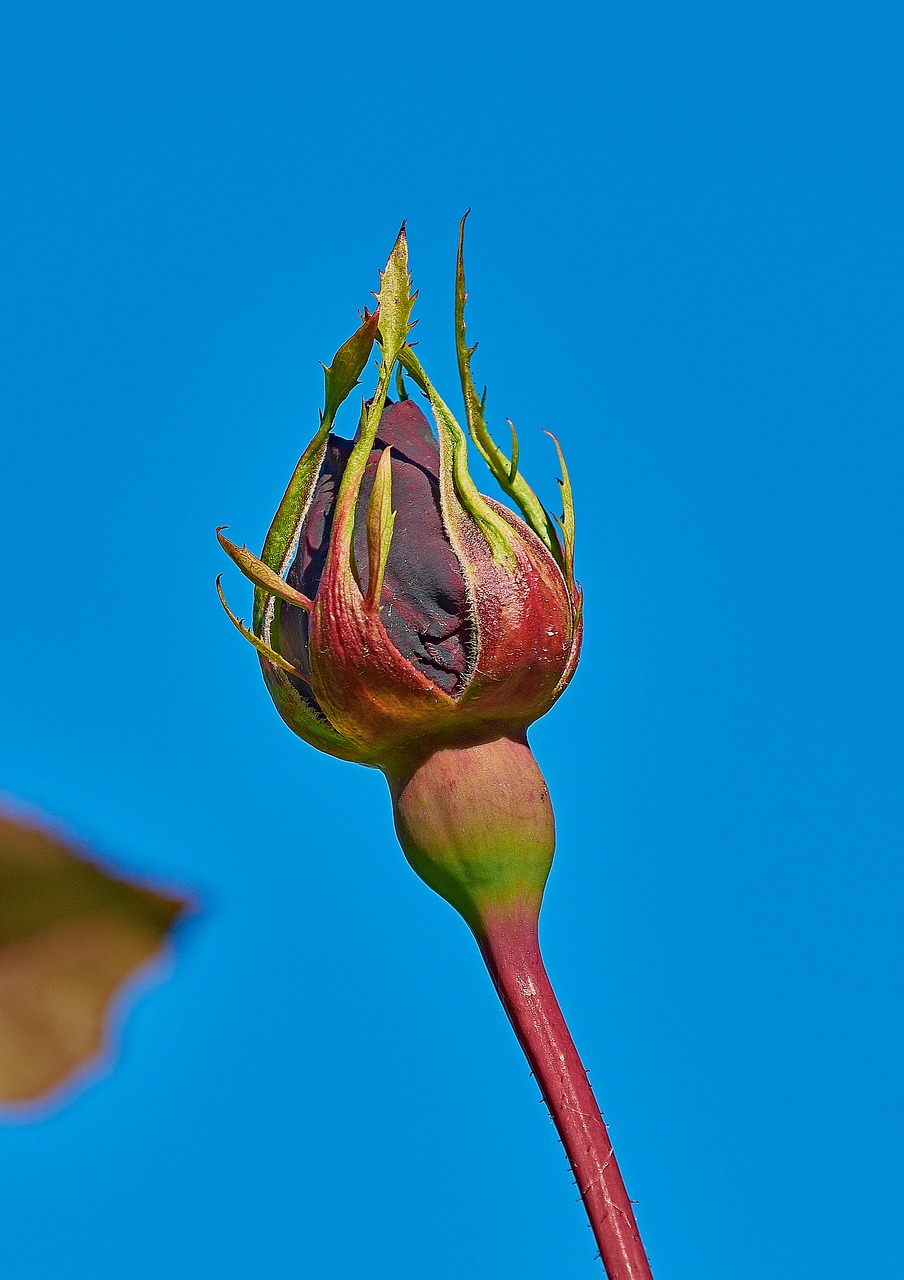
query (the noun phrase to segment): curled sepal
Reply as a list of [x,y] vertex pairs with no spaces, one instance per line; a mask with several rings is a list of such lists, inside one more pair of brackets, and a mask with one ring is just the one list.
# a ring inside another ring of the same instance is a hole
[[243,621],[235,616],[230,609],[224,595],[221,584],[222,575],[218,575],[216,582],[217,592],[222,605],[233,624],[243,637],[264,657],[271,663],[290,674],[295,678],[306,683],[310,683],[309,677],[286,659],[274,649],[245,626]]
[[564,555],[564,567],[569,587],[573,592],[575,587],[574,570],[575,525],[573,495],[569,476],[561,446],[556,436],[551,431],[543,431],[552,439],[556,449],[562,474],[558,482],[561,490],[563,503],[563,515],[561,520],[553,514],[553,518],[561,532]]
[[507,419],[511,431],[512,443],[512,453],[509,468],[509,484],[513,483],[517,477],[520,448],[516,431],[513,422],[509,419]]
[[264,591],[286,602],[309,612],[312,604],[310,599],[290,586],[261,560],[250,552],[246,546],[239,547],[224,536],[222,530],[228,526],[220,526],[216,531],[218,540],[223,548],[247,579]]
[[477,344],[469,348],[466,340],[465,307],[467,296],[464,269],[464,232],[467,213],[460,224],[456,279],[455,322],[458,364],[469,432],[475,444],[500,486],[517,504],[527,523],[557,560],[560,556],[559,544],[549,516],[538,498],[526,480],[518,471],[518,447],[514,429],[511,425],[513,441],[512,459],[508,459],[490,435],[484,416],[485,398],[478,397],[469,365]]
[[370,610],[378,609],[385,571],[391,544],[395,515],[391,507],[391,450],[388,446],[382,453],[376,471],[368,509],[366,528],[369,568],[368,585],[366,596],[366,607]]

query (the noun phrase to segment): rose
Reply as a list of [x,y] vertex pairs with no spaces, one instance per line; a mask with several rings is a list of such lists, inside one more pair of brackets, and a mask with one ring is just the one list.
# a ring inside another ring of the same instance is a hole
[[[421,877],[461,913],[473,931],[566,1147],[611,1280],[649,1280],[650,1272],[608,1134],[541,962],[536,924],[555,844],[553,815],[545,782],[527,744],[526,730],[554,704],[574,673],[581,641],[581,594],[573,573],[574,523],[570,486],[561,453],[564,517],[550,517],[519,472],[516,436],[508,459],[490,437],[472,378],[464,325],[463,219],[459,247],[456,304],[457,352],[470,436],[520,515],[479,493],[467,469],[467,437],[427,376],[408,341],[412,305],[404,225],[382,276],[377,305],[325,369],[325,403],[319,429],[296,468],[259,558],[217,532],[223,547],[256,588],[252,630],[229,615],[257,651],[269,690],[283,719],[305,741],[335,756],[381,768],[390,785],[397,835],[408,860]],[[331,434],[337,411],[357,384],[376,341],[382,349],[378,382],[351,443]],[[437,437],[404,389],[403,369],[428,399]],[[387,398],[395,370],[399,401]]]
[[[526,728],[549,709],[573,675],[581,643],[581,596],[573,575],[573,518],[567,473],[563,472],[564,515],[558,530],[518,471],[517,440],[508,460],[490,439],[472,381],[464,325],[464,284],[460,253],[457,322],[459,361],[470,433],[521,515],[480,494],[467,469],[466,436],[436,391],[408,343],[411,305],[404,226],[382,277],[379,302],[325,370],[326,397],[319,430],[298,464],[259,559],[219,534],[222,545],[256,587],[253,631],[232,619],[258,650],[264,675],[279,712],[299,737],[336,756],[381,767],[390,782],[399,837],[412,865],[476,926],[486,905],[519,896],[539,905],[552,854],[553,826],[545,785],[526,744]],[[352,443],[330,433],[338,409],[357,383],[376,341],[383,348],[378,383]],[[463,817],[444,810],[466,781],[476,829],[466,851],[451,834]],[[403,368],[430,401],[438,435],[403,388]],[[396,367],[399,401],[393,404],[387,393]]]

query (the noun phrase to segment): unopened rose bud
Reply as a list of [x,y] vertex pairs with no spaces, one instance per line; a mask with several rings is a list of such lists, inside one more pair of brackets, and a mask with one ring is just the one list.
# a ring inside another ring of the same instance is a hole
[[[521,514],[479,494],[468,471],[466,435],[435,390],[407,342],[411,305],[404,227],[382,278],[378,307],[337,354],[326,373],[326,400],[319,431],[299,463],[259,559],[219,534],[223,546],[257,588],[253,631],[241,628],[258,650],[267,685],[282,716],[300,737],[331,754],[380,767],[390,781],[400,839],[413,866],[474,920],[470,887],[457,891],[450,882],[464,871],[437,871],[445,856],[434,830],[418,825],[428,789],[435,788],[434,818],[451,795],[444,779],[479,765],[468,803],[472,816],[526,864],[542,844],[542,865],[527,878],[542,891],[552,851],[552,825],[544,788],[524,736],[529,725],[550,708],[574,672],[580,645],[580,592],[573,576],[573,521],[567,475],[562,479],[565,509],[559,532],[517,469],[517,443],[509,460],[489,437],[472,383],[464,331],[463,269],[459,258],[458,323],[459,359],[470,433]],[[352,442],[331,433],[336,411],[357,383],[376,342],[383,352],[378,382]],[[527,761],[545,795],[542,818],[514,798]],[[393,373],[404,396],[403,368],[430,401],[437,435],[412,399],[389,399]],[[472,843],[467,859],[491,897],[493,855]],[[538,841],[530,833],[535,819],[544,832]]]
[[[471,376],[466,334],[461,225],[456,296],[457,352],[470,437],[518,513],[479,493],[467,468],[467,436],[437,392],[408,342],[412,304],[404,226],[382,276],[378,304],[325,369],[325,402],[318,431],[298,464],[259,558],[219,534],[223,547],[256,588],[252,629],[229,616],[258,651],[266,683],[281,715],[299,736],[326,753],[381,768],[389,782],[397,834],[407,858],[422,879],[459,911],[473,931],[562,1137],[611,1280],[650,1280],[649,1268],[602,1118],[541,963],[536,923],[553,854],[554,822],[547,787],[527,744],[526,729],[552,706],[574,673],[581,641],[581,594],[573,573],[574,525],[570,487],[562,458],[563,519],[549,516],[520,473],[514,429],[510,458],[491,439]],[[353,442],[332,434],[337,410],[357,384],[376,342],[381,350],[379,376]],[[404,391],[403,370],[428,400],[437,433]],[[389,399],[395,373],[398,402]]]

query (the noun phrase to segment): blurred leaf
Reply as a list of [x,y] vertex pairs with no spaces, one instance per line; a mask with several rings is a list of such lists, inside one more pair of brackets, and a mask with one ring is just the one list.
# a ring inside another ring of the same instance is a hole
[[109,1049],[110,1004],[129,978],[166,953],[172,926],[191,905],[185,900],[116,877],[67,844],[62,837],[30,820],[0,811],[0,1104],[22,1104],[36,1101]]

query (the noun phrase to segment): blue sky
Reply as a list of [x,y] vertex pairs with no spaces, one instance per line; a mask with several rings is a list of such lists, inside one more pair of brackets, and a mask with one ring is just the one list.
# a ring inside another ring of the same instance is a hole
[[571,5],[533,15],[514,3],[398,11],[363,5],[13,3],[0,16],[4,279],[0,356],[5,440],[0,509],[7,578],[0,786],[58,816],[129,871],[198,892],[205,910],[183,937],[171,977],[133,1003],[117,1065],[48,1118],[2,1129],[4,1272],[12,1280],[224,1277],[577,1280],[602,1274],[564,1159],[464,925],[411,874],[395,844],[383,778],[318,755],[291,736],[271,708],[254,659],[220,612],[212,582],[223,566],[215,525],[258,547],[322,399],[320,367],[355,325],[403,217],[408,219],[423,361],[453,399],[452,292],[456,223],[469,205],[470,327],[493,426],[518,425],[525,473],[552,503],[556,460],[541,427],[557,431],[573,474],[587,629],[583,661],[570,692],[531,736],[556,804],[560,843],[542,920],[547,964],[608,1118],[657,1277],[673,1280],[889,1274],[899,1256],[901,795],[901,13],[893,5]]

